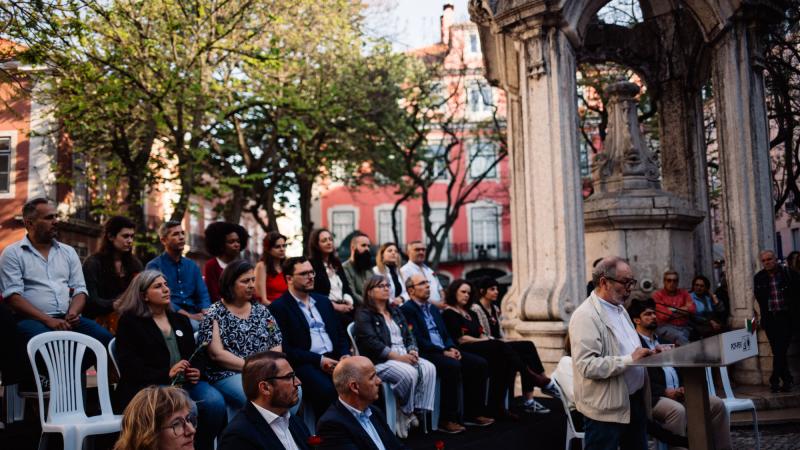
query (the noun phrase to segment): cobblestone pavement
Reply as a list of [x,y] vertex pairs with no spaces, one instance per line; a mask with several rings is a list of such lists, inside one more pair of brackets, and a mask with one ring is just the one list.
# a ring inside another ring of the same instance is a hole
[[[768,450],[796,450],[800,449],[800,424],[795,423],[789,424],[760,426],[759,430],[761,436],[760,445],[761,449]],[[734,450],[749,450],[756,449],[755,439],[752,427],[737,427],[731,430],[732,446]],[[650,441],[650,450],[656,450],[654,442]]]

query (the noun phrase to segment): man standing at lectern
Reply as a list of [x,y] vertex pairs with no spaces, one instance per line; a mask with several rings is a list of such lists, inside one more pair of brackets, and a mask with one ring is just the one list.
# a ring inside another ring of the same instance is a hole
[[[760,321],[767,335],[773,355],[773,371],[770,377],[771,392],[790,392],[793,381],[787,362],[787,354],[792,334],[792,309],[798,307],[797,301],[800,284],[800,276],[790,269],[779,266],[775,254],[772,250],[762,250],[759,255],[763,269],[754,275],[754,293],[759,307]],[[783,384],[779,385],[780,380]]]
[[573,360],[574,384],[574,395],[577,410],[584,415],[584,448],[588,450],[643,450],[648,448],[646,426],[651,409],[646,370],[642,367],[631,366],[631,362],[652,354],[651,350],[642,347],[636,330],[624,307],[625,301],[636,284],[630,266],[620,257],[606,257],[593,270],[592,277],[595,288],[589,296],[574,312],[569,324],[569,335]]

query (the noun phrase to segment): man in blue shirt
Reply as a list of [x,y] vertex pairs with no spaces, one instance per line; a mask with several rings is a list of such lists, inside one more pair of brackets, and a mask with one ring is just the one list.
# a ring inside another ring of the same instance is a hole
[[204,314],[210,305],[209,295],[198,266],[192,261],[182,256],[185,244],[185,234],[181,223],[176,221],[166,221],[159,229],[160,239],[165,249],[164,253],[147,263],[146,269],[158,270],[163,274],[170,289],[171,301],[175,311],[188,317],[195,331],[197,330]]
[[80,316],[86,302],[87,292],[80,261],[76,252],[71,246],[58,242],[58,218],[55,208],[47,199],[37,198],[27,202],[23,207],[22,213],[27,235],[21,240],[6,247],[0,257],[0,282],[3,297],[14,312],[17,320],[17,330],[24,344],[38,334],[54,330],[73,331],[88,335],[107,345],[112,337],[110,333],[95,322]]

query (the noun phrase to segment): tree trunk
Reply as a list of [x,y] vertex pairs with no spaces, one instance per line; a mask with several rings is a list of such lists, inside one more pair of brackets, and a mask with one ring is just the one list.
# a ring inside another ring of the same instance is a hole
[[315,224],[311,221],[311,207],[312,197],[313,179],[306,175],[297,174],[297,182],[299,193],[299,204],[301,215],[301,221],[303,242],[303,246],[305,249],[311,232]]
[[244,209],[245,195],[244,188],[240,187],[236,187],[233,191],[230,199],[225,204],[223,215],[225,221],[238,224],[240,221]]

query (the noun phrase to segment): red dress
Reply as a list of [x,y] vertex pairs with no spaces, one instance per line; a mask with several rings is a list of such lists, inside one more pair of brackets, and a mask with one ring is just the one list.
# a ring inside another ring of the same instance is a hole
[[211,303],[221,300],[220,287],[220,278],[223,271],[216,257],[213,257],[207,261],[203,269],[203,275]]
[[274,275],[267,273],[266,288],[267,296],[267,300],[270,304],[288,290],[288,287],[283,273],[279,273]]

